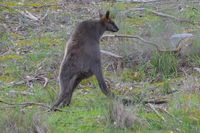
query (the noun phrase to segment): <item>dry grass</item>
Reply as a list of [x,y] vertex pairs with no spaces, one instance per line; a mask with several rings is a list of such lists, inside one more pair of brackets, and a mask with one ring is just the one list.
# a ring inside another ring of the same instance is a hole
[[110,119],[116,127],[121,128],[133,128],[135,124],[139,122],[140,121],[138,117],[137,117],[135,112],[129,107],[125,106],[122,104],[118,102],[113,102],[111,105],[109,112]]
[[183,86],[182,87],[183,91],[195,93],[199,93],[200,91],[200,84],[199,86],[197,77],[194,77],[190,75],[185,79],[187,80],[183,81]]
[[48,133],[48,129],[46,125],[42,122],[44,122],[43,116],[42,115],[37,113],[35,114],[32,113],[34,112],[25,112],[21,110],[19,111],[9,111],[3,116],[1,116],[0,128],[0,132],[3,133]]

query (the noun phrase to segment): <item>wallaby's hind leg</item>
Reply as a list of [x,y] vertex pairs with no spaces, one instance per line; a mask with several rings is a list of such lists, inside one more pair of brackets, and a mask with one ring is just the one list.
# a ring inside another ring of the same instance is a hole
[[56,108],[66,99],[71,100],[71,96],[73,91],[72,88],[75,81],[76,81],[77,75],[74,75],[70,80],[65,78],[61,76],[60,79],[60,81],[61,91],[57,101],[56,102],[51,108],[51,110],[55,110],[55,108]]
[[62,106],[68,106],[71,102],[71,98],[73,93],[75,89],[82,80],[90,77],[93,75],[92,72],[83,72],[79,74],[76,79],[73,85],[72,92],[70,96],[65,98],[62,104]]
[[71,102],[72,95],[74,91],[77,86],[81,81],[83,79],[78,78],[76,80],[75,78],[74,85],[73,83],[72,88],[70,92],[64,99],[62,103],[62,106],[68,106]]

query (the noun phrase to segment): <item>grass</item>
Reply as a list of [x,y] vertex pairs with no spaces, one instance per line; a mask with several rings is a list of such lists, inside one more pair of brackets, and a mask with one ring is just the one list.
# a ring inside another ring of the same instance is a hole
[[[154,48],[146,45],[137,40],[127,39],[109,39],[101,43],[101,47],[107,50],[118,54],[126,58],[123,65],[127,68],[120,72],[103,71],[108,84],[115,94],[132,99],[169,99],[168,104],[156,105],[151,104],[156,110],[152,109],[151,105],[144,105],[140,103],[128,106],[124,106],[118,103],[114,103],[104,96],[101,91],[95,78],[84,80],[74,93],[71,106],[62,108],[65,112],[45,112],[47,109],[37,106],[28,106],[24,107],[20,106],[8,105],[0,103],[0,133],[25,133],[38,132],[60,133],[64,132],[83,133],[101,133],[103,132],[108,133],[112,132],[117,133],[131,132],[140,133],[198,133],[200,129],[200,97],[199,95],[200,77],[199,73],[192,71],[187,71],[189,76],[183,75],[179,68],[182,62],[189,61],[187,68],[199,67],[200,58],[198,54],[193,54],[182,59],[171,53],[159,53],[155,52]],[[53,0],[41,1],[37,3],[30,1],[26,1],[24,6],[16,2],[8,0],[1,3],[4,5],[9,6],[9,8],[0,7],[0,18],[4,19],[13,13],[12,21],[4,23],[10,26],[8,32],[0,32],[0,100],[12,103],[35,102],[44,103],[50,106],[54,103],[59,93],[59,89],[57,77],[60,63],[63,55],[65,44],[75,24],[85,19],[93,17],[99,7],[105,10],[110,9],[120,29],[120,34],[138,34],[145,38],[168,48],[169,43],[162,34],[181,33],[187,30],[195,31],[193,34],[197,34],[195,30],[199,25],[186,24],[182,23],[179,25],[172,23],[172,20],[168,20],[170,27],[166,27],[165,19],[146,12],[135,12],[129,11],[124,13],[125,9],[138,7],[142,4],[119,3],[112,3],[105,2],[95,5],[77,5],[69,4],[66,9],[58,6],[39,8],[34,7],[46,4],[52,4]],[[42,17],[48,9],[50,11],[43,23],[34,22],[27,18],[20,15],[14,7],[18,7],[21,10],[26,9],[35,15],[40,13]],[[196,10],[192,10],[188,6],[179,16],[197,20],[199,16]],[[71,20],[63,25],[60,21],[67,15]],[[22,30],[13,22],[18,22],[17,16],[23,23]],[[194,43],[195,51],[200,47],[199,39],[196,39]],[[45,80],[43,78],[48,78],[48,85],[44,87]],[[28,92],[32,94],[21,95],[22,91]],[[154,8],[146,4],[145,7],[153,10]],[[146,55],[145,51],[150,51],[150,54]],[[86,10],[88,7],[95,10]],[[172,14],[172,11],[163,11]],[[13,90],[20,93],[12,93]],[[42,78],[34,79],[37,76]],[[67,13],[69,10],[74,12]],[[77,8],[81,8],[80,12]],[[8,53],[2,54],[8,51]],[[33,80],[28,79],[33,78]]]
[[156,53],[152,58],[151,63],[154,74],[155,72],[154,76],[155,75],[159,73],[161,73],[161,76],[164,78],[169,78],[169,76],[173,76],[176,77],[178,73],[177,71],[178,65],[178,60],[176,55],[172,53]]

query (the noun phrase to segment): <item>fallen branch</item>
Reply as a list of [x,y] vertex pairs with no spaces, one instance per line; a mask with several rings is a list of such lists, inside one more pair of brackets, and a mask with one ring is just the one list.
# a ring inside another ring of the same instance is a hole
[[158,101],[143,101],[143,104],[161,104],[168,103],[168,101],[162,100]]
[[182,121],[174,116],[175,115],[170,114],[167,110],[159,107],[158,109],[163,112],[165,113],[172,118],[178,120],[178,122],[182,123]]
[[25,11],[17,10],[20,14],[26,17],[27,17],[32,20],[37,21],[40,19],[38,18],[26,10]]
[[144,100],[143,103],[144,104],[161,104],[168,103],[169,99],[164,97],[165,98],[160,97],[162,98],[159,97],[157,98],[152,98],[148,100]]
[[179,68],[183,73],[185,76],[185,77],[189,77],[189,74],[187,72],[188,70],[183,69],[185,68]]
[[49,78],[44,77],[40,77],[43,78],[45,82],[43,86],[45,88],[47,85],[49,80],[47,79]]
[[[24,107],[33,106],[34,105],[43,107],[47,109],[49,110],[47,110],[48,112],[51,108],[51,107],[43,103],[30,102],[20,103],[11,103],[0,100],[0,104],[1,103],[13,106],[20,106]],[[56,107],[55,111],[66,112],[71,112],[73,111],[64,110],[57,108]]]
[[180,22],[183,22],[195,24],[199,24],[200,22],[198,21],[199,22],[193,21],[188,20],[180,19],[178,17],[167,14],[160,12],[148,9],[144,8],[132,8],[132,10],[137,11],[146,11],[151,13],[157,16],[167,18],[173,19]]
[[3,53],[0,53],[0,58],[1,56],[5,56],[5,55],[10,53],[12,51],[10,49],[5,52]]
[[18,91],[12,90],[8,92],[8,94],[12,94],[10,95],[16,94],[19,95],[17,94],[26,95],[33,95],[33,93],[25,91]]
[[48,78],[46,76],[45,78],[43,74],[36,74],[38,75],[30,76],[29,75],[24,78],[23,79],[23,80],[17,82],[13,82],[9,85],[5,87],[9,87],[17,85],[28,84],[28,86],[30,82],[31,83],[35,81],[39,81],[44,80],[43,88],[44,87],[45,88],[49,82]]
[[111,58],[115,60],[114,61],[115,63],[108,64],[106,67],[107,69],[109,66],[113,66],[112,67],[115,72],[115,67],[117,70],[121,70],[122,69],[123,59],[122,61],[123,57],[115,54],[107,51],[101,50],[101,52],[102,54]]
[[177,20],[179,20],[177,17],[169,15],[170,14],[164,14],[166,13],[159,12],[152,10],[146,9],[147,11],[155,15],[162,17],[169,18]]
[[123,57],[115,54],[107,51],[101,50],[101,53],[107,56],[117,59],[122,59]]
[[101,39],[102,40],[106,38],[134,38],[139,40],[143,42],[144,43],[149,44],[155,47],[157,47],[155,48],[159,51],[163,51],[161,50],[160,49],[158,46],[159,45],[152,42],[148,41],[137,35],[131,35],[117,34],[118,35],[114,34],[116,35],[110,34],[105,34],[107,35],[103,35]]
[[[175,54],[181,51],[181,50],[185,45],[182,43],[180,43],[181,42],[184,40],[189,39],[194,37],[189,37],[185,39],[183,39],[180,41],[178,45],[176,49],[172,50],[162,50],[160,49],[158,44],[148,41],[141,37],[137,35],[132,35],[118,34],[106,34],[102,36],[101,39],[102,40],[108,38],[134,38],[139,40],[142,41],[142,42],[153,46],[156,47],[157,51],[160,52],[166,52],[175,53]],[[190,43],[189,45],[191,45]]]
[[157,16],[168,18],[174,19],[177,20],[177,17],[169,15],[170,14],[164,14],[166,13],[159,12],[152,10],[144,8],[133,8],[130,10],[139,11],[147,11]]
[[45,5],[37,6],[33,6],[33,8],[49,8],[55,6],[60,7],[64,5],[60,4],[47,4]]
[[[44,4],[46,5],[38,6],[27,6],[23,5],[23,9],[24,8],[29,8],[27,9],[34,8],[43,8],[54,7],[52,6],[56,7],[54,6],[60,7],[64,5],[60,4]],[[11,8],[20,9],[22,6],[9,6],[2,4],[0,4],[0,7],[9,8],[7,9]]]
[[13,105],[26,106],[24,107],[29,106],[35,105],[47,108],[49,108],[47,109],[51,108],[43,103],[27,102],[23,103],[10,103],[0,100],[0,104],[1,103],[9,105]]
[[157,116],[161,118],[164,122],[166,122],[165,118],[160,114],[159,113],[152,104],[148,104],[151,109],[155,112]]
[[40,20],[41,21],[45,19],[48,15],[49,11],[49,9],[48,9],[43,17],[39,18]]

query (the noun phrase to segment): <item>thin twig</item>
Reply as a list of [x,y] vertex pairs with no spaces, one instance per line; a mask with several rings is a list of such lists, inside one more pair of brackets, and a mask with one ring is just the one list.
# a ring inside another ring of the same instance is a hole
[[0,58],[2,56],[6,56],[4,55],[9,54],[11,50],[10,49],[5,52],[1,54],[0,53]]
[[44,77],[40,77],[42,78],[46,81],[45,82],[43,86],[45,88],[47,85],[49,81],[48,78]]
[[105,55],[109,56],[113,58],[120,59],[124,58],[123,57],[110,52],[103,50],[101,50],[101,53]]
[[9,105],[13,105],[26,106],[30,106],[34,105],[41,106],[47,108],[51,108],[43,103],[27,102],[23,103],[11,103],[0,100],[0,103],[3,103]]
[[25,91],[18,91],[12,90],[7,93],[9,94],[15,94],[28,95],[33,95],[33,93]]
[[49,11],[49,9],[48,9],[43,17],[39,18],[40,20],[41,21],[45,19],[48,15]]
[[104,40],[102,39],[109,38],[134,38],[139,40],[143,42],[144,43],[149,44],[155,46],[158,51],[163,51],[161,50],[160,49],[158,46],[159,45],[152,42],[148,41],[141,37],[137,35],[130,35],[118,34],[112,35],[114,34],[105,34],[107,35],[103,35],[101,39]]
[[166,121],[162,115],[160,114],[159,113],[152,104],[148,103],[150,104],[148,104],[151,109],[155,112],[157,116],[161,118],[165,123]]
[[[47,109],[48,109],[48,112],[51,108],[51,107],[43,103],[30,102],[18,103],[11,103],[0,100],[0,104],[1,103],[13,106],[24,106],[22,107],[33,106],[34,105],[43,107]],[[55,111],[66,112],[73,112],[71,111],[65,110],[57,108],[55,108]]]
[[26,10],[25,11],[17,10],[20,14],[32,20],[37,21],[39,20],[39,18],[35,16],[31,13]]
[[182,121],[174,116],[175,115],[170,114],[166,109],[158,108],[159,110],[165,113],[169,116],[177,120],[181,123],[182,123]]

